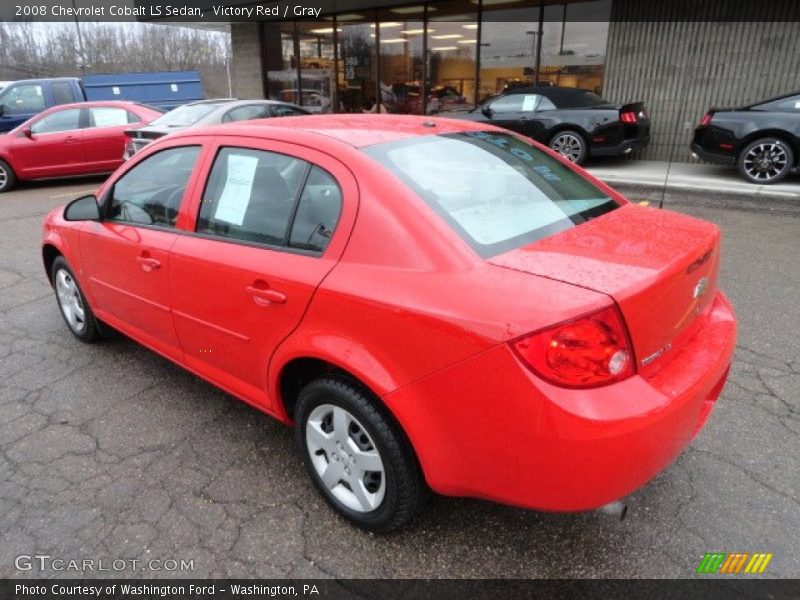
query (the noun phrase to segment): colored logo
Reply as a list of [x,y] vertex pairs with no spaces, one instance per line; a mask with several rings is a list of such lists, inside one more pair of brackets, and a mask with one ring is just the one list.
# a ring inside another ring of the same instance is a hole
[[773,553],[726,553],[719,552],[715,553],[706,553],[696,570],[700,574],[711,574],[715,573],[724,574],[757,574],[764,573],[773,556]]

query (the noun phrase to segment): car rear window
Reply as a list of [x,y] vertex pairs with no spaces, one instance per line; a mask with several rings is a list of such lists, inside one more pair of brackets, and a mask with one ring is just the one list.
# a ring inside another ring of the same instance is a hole
[[410,138],[366,147],[364,151],[408,185],[430,206],[484,259],[525,245],[588,221],[617,208],[618,204],[586,179],[544,152],[509,134],[489,132],[466,132]]
[[178,127],[183,127],[191,125],[195,123],[223,104],[221,103],[205,103],[201,104],[186,105],[176,108],[153,121],[151,125],[155,126]]

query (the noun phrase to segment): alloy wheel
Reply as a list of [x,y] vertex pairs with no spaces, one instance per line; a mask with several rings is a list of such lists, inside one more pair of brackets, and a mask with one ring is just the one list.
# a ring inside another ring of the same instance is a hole
[[749,149],[744,158],[743,167],[746,172],[753,180],[762,181],[771,181],[780,175],[787,168],[788,160],[787,154],[785,149],[781,144],[773,142],[764,142]]
[[69,327],[76,333],[82,333],[86,326],[85,312],[79,289],[76,283],[69,272],[65,269],[60,269],[56,275],[56,292],[59,304]]
[[323,484],[337,500],[350,510],[361,513],[371,512],[380,507],[386,493],[386,474],[383,460],[372,438],[356,417],[342,407],[330,404],[322,404],[314,409],[309,416],[306,426],[306,442],[312,465]]
[[7,185],[8,179],[8,174],[5,168],[1,165],[0,166],[0,189],[2,189]]
[[551,149],[557,152],[572,162],[577,162],[581,156],[582,150],[582,142],[575,136],[571,134],[560,134],[553,139],[550,145]]

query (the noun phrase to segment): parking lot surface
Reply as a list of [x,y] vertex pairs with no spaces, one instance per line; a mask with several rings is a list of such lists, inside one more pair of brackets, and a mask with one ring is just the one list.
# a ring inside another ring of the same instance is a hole
[[[98,186],[97,180],[32,184],[0,196],[0,577],[80,575],[34,563],[31,570],[17,571],[14,560],[21,555],[47,554],[53,558],[96,561],[85,576],[302,577],[691,577],[705,552],[773,552],[765,577],[800,576],[800,282],[800,214],[773,214],[672,202],[667,207],[717,222],[724,232],[722,285],[736,308],[741,325],[732,376],[703,432],[670,468],[629,498],[629,514],[622,523],[602,513],[544,514],[467,499],[435,498],[409,529],[389,536],[374,536],[353,528],[326,507],[294,455],[291,431],[122,336],[89,347],[75,340],[64,325],[41,265],[39,242],[42,218],[48,210]],[[138,560],[119,571],[97,571],[98,562]],[[168,570],[171,561],[192,561],[192,570]]]

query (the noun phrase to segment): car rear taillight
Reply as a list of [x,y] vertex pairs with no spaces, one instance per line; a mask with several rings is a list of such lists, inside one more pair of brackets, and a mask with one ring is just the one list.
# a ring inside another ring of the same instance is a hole
[[638,122],[638,118],[636,112],[632,111],[627,111],[620,114],[620,119],[623,123],[630,124],[635,124]]
[[713,114],[712,112],[707,112],[701,119],[698,125],[698,127],[704,128],[710,126],[712,120]]
[[632,347],[624,321],[616,306],[611,306],[592,314],[568,321],[512,341],[512,347],[524,364],[540,377],[556,385],[573,388],[585,388],[601,386],[623,380],[636,373]]

